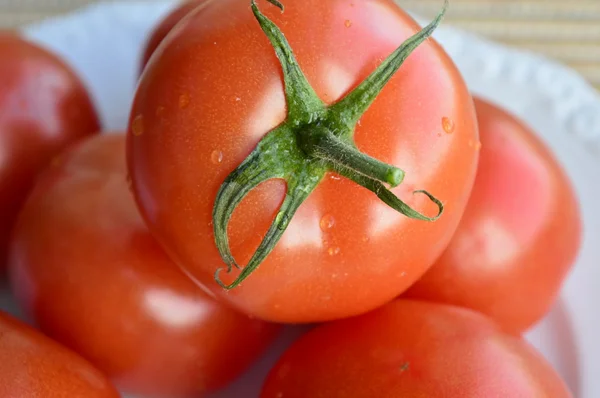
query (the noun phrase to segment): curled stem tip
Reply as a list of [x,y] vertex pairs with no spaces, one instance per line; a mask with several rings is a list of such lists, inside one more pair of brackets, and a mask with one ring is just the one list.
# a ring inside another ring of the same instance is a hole
[[267,0],[268,2],[277,7],[281,10],[282,14],[284,11],[284,5],[280,2],[276,0]]
[[[266,0],[266,1],[280,9],[283,14],[284,11],[284,6],[280,1],[276,0]],[[251,7],[254,9],[252,10],[257,9],[256,0],[251,0]]]
[[432,202],[436,204],[438,208],[438,212],[435,216],[431,217],[421,213],[411,207],[400,199],[380,182],[366,176],[354,173],[351,169],[345,168],[338,168],[336,171],[345,177],[353,181],[376,194],[379,199],[392,208],[405,216],[409,218],[423,221],[434,222],[443,214],[444,206],[442,202],[427,191],[421,190],[413,192],[413,194],[421,193],[426,195]]
[[427,196],[438,208],[438,212],[436,216],[430,217],[426,220],[429,221],[435,221],[440,218],[444,211],[444,206],[442,202],[432,194],[425,190],[417,190],[412,193],[415,194],[423,194]]
[[227,267],[229,273],[233,267],[240,269],[231,252],[227,230],[228,225],[235,209],[248,193],[261,183],[269,179],[279,177],[282,173],[278,170],[270,169],[261,158],[260,151],[254,151],[246,160],[228,176],[218,191],[213,209],[213,229],[216,246],[223,260]]
[[[224,268],[218,269],[215,273],[215,281],[223,288],[229,290],[234,288],[244,281],[264,260],[272,251],[284,233],[290,221],[300,206],[318,184],[319,179],[315,179],[308,170],[304,170],[297,175],[290,176],[287,180],[287,193],[278,213],[272,222],[265,236],[251,258],[247,265],[242,268],[240,273],[231,284],[224,284],[220,278],[220,274]],[[227,273],[231,273],[231,267],[226,268]]]

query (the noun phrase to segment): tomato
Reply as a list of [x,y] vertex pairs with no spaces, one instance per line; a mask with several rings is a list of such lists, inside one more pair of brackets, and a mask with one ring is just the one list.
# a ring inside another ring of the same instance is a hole
[[0,311],[0,398],[25,397],[63,398],[72,397],[101,398],[116,398],[120,396],[103,375],[85,360],[27,325]]
[[72,70],[54,55],[12,33],[0,31],[0,116],[0,271],[4,268],[9,235],[19,209],[33,183],[35,175],[53,156],[69,143],[97,132],[100,126],[94,108],[82,83]]
[[158,46],[179,21],[185,17],[190,12],[201,4],[206,2],[209,0],[185,0],[175,8],[166,16],[161,21],[154,29],[149,38],[142,57],[141,70],[143,69]]
[[10,280],[19,303],[45,333],[81,354],[112,378],[122,390],[151,397],[192,397],[227,384],[259,356],[276,335],[279,326],[251,319],[218,303],[202,291],[173,264],[151,236],[138,213],[127,186],[125,156],[125,135],[100,135],[77,146],[41,175],[19,218],[11,246]]
[[[263,0],[259,7],[283,32],[298,61],[301,71],[291,56],[281,57],[287,63],[284,74],[272,46],[258,22],[260,10],[246,0],[212,1],[188,15],[157,50],[143,74],[133,104],[128,140],[128,160],[136,200],[153,234],[176,260],[195,280],[238,309],[259,318],[283,322],[314,322],[346,317],[374,309],[406,290],[438,257],[451,238],[468,199],[476,171],[478,134],[472,99],[455,65],[434,40],[424,41],[376,97],[381,85],[366,86],[360,82],[371,72],[381,78],[380,62],[391,54],[397,67],[395,47],[419,30],[417,24],[391,0],[351,1],[346,0],[286,2],[285,13]],[[439,208],[424,195],[411,195],[417,189],[427,189],[445,204],[444,214],[435,222],[410,219],[382,202],[372,191],[398,206],[394,193],[423,213],[432,216]],[[246,263],[252,258],[252,263],[235,279],[223,272],[216,277],[226,289],[214,281],[216,270]],[[384,162],[396,164],[405,171],[404,182],[393,189],[387,190],[401,180],[402,172]],[[229,223],[223,208],[237,206]],[[369,164],[357,173],[359,160]]]
[[554,302],[564,279],[574,262],[581,240],[581,223],[577,200],[569,180],[552,154],[525,124],[493,104],[477,99],[476,103],[482,143],[480,162],[473,193],[457,232],[448,248],[436,264],[406,295],[410,297],[432,300],[468,307],[489,315],[511,332],[518,333],[525,330],[543,317]]
[[541,398],[565,398],[571,396],[565,384],[546,361],[524,340],[505,333],[486,317],[466,309],[431,303],[397,300],[369,314],[323,325],[313,330],[292,345],[270,372],[264,385],[261,398],[350,397],[354,398],[421,397],[439,398],[445,397],[478,398],[482,397]]

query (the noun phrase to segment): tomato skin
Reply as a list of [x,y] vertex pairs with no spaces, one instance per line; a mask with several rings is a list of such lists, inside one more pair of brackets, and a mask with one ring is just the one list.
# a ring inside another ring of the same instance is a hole
[[201,4],[210,0],[185,0],[162,19],[152,32],[147,42],[142,58],[141,66],[140,70],[142,71],[152,55],[157,48],[170,31],[174,28],[177,23],[181,21],[184,17]]
[[4,268],[9,235],[20,207],[33,183],[36,173],[56,154],[65,146],[79,139],[97,132],[99,128],[98,118],[85,88],[79,79],[70,68],[54,55],[12,33],[0,31],[0,124],[0,193],[0,271]]
[[361,398],[381,397],[432,398],[456,397],[467,398],[485,397],[496,398],[566,398],[571,396],[565,384],[546,361],[523,339],[505,333],[488,318],[469,310],[445,305],[405,300],[397,300],[379,309],[362,316],[325,324],[311,331],[292,345],[270,372],[264,385],[261,398],[326,398],[344,397]]
[[476,99],[482,146],[478,172],[473,193],[456,234],[445,252],[431,270],[407,292],[407,297],[438,301],[471,308],[491,316],[509,331],[515,333],[523,332],[543,317],[549,310],[558,294],[564,279],[574,263],[581,241],[581,224],[578,203],[569,180],[552,154],[526,125],[500,108],[480,99]]
[[5,268],[8,239],[18,211],[33,183],[35,175],[49,160],[63,148],[74,141],[98,132],[99,122],[94,108],[84,86],[72,70],[56,56],[12,33],[0,31],[0,114],[0,215],[0,272]]
[[45,333],[83,355],[113,379],[122,390],[150,397],[196,397],[230,382],[255,360],[276,336],[279,326],[251,319],[218,303],[204,293],[170,261],[145,227],[127,187],[125,157],[125,135],[98,135],[62,155],[60,164],[55,165],[42,174],[19,219],[11,246],[10,281],[19,303]]
[[75,397],[98,398],[119,398],[119,395],[104,376],[90,364],[82,358],[27,325],[0,310],[0,398],[22,397],[65,398]]
[[[362,118],[354,137],[359,148],[369,155],[406,170],[406,179],[394,192],[415,207],[431,215],[438,209],[422,195],[411,195],[414,189],[428,189],[446,204],[445,214],[435,223],[410,220],[383,205],[376,196],[352,182],[329,174],[299,209],[272,253],[242,285],[226,293],[214,282],[215,269],[224,266],[213,241],[212,210],[217,190],[228,174],[244,160],[264,134],[284,120],[286,107],[283,93],[282,72],[271,46],[256,22],[245,0],[214,1],[188,15],[161,45],[143,73],[133,106],[128,141],[128,161],[137,203],[153,234],[195,280],[240,310],[266,320],[282,322],[310,322],[330,320],[366,312],[396,297],[424,273],[446,246],[465,207],[475,175],[478,153],[469,143],[477,142],[477,128],[471,97],[452,61],[433,40],[426,41],[406,62]],[[308,0],[300,3],[288,1],[284,13],[262,0],[258,5],[282,30],[296,54],[299,64],[321,99],[331,104],[361,81],[406,38],[418,29],[414,21],[391,1]],[[248,261],[277,212],[284,195],[284,183],[277,179],[259,185],[237,208],[229,225],[229,236],[233,254],[241,265]],[[443,116],[454,122],[453,134],[444,133],[442,123]]]

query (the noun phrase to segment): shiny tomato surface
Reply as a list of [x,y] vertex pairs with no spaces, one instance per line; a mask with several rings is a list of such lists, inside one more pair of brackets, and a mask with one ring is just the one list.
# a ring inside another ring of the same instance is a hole
[[54,55],[10,32],[0,31],[0,274],[4,267],[9,236],[17,214],[32,185],[37,172],[55,155],[68,144],[95,133],[100,129],[96,113],[84,86],[68,65]]
[[216,302],[191,281],[168,258],[152,237],[140,217],[128,187],[125,162],[125,135],[98,135],[65,153],[41,176],[18,221],[11,247],[10,275],[13,289],[20,304],[45,333],[81,354],[112,378],[122,390],[150,397],[198,397],[233,380],[257,358],[277,334],[278,326],[251,319]]
[[400,398],[568,398],[573,397],[559,376],[537,351],[521,338],[506,334],[489,319],[469,310],[445,305],[404,300],[398,300],[366,315],[321,325],[297,341],[282,357],[270,372],[260,398]]
[[[269,42],[256,21],[247,0],[210,1],[184,19],[158,49],[142,75],[133,106],[128,139],[128,163],[138,204],[152,232],[177,262],[197,281],[237,308],[258,318],[286,322],[308,322],[330,320],[366,312],[396,297],[422,275],[445,248],[460,219],[469,196],[476,170],[478,134],[472,99],[454,64],[434,40],[425,41],[408,59],[357,124],[354,138],[359,149],[371,156],[406,170],[405,182],[392,191],[409,204],[427,214],[435,214],[437,209],[424,195],[412,195],[415,189],[428,189],[445,204],[445,213],[434,223],[411,220],[387,207],[371,192],[330,172],[301,206],[272,253],[242,285],[226,292],[214,282],[214,273],[224,265],[214,243],[212,213],[217,192],[227,175],[246,158],[263,136],[287,117],[281,67]],[[377,67],[394,49],[419,29],[417,24],[391,0],[285,1],[285,13],[265,1],[257,2],[262,11],[282,29],[311,85],[322,100],[330,105],[340,99]],[[285,182],[271,179],[254,189],[234,212],[229,228],[229,239],[235,259],[242,265],[249,260],[277,212],[285,194]]]
[[96,398],[119,398],[119,394],[104,376],[88,362],[76,354],[13,317],[0,311],[0,398],[71,398],[75,397]]
[[574,263],[580,244],[582,227],[577,199],[568,178],[551,152],[523,122],[493,104],[477,99],[476,103],[482,144],[479,166],[473,193],[462,221],[450,245],[434,267],[408,292],[407,296],[469,307],[489,315],[510,331],[517,333],[524,331],[542,318],[551,307],[568,272]]
[[147,42],[142,58],[141,66],[140,70],[142,70],[145,66],[156,49],[167,35],[176,25],[179,22],[189,13],[201,4],[209,2],[211,0],[184,0],[162,19],[152,32]]

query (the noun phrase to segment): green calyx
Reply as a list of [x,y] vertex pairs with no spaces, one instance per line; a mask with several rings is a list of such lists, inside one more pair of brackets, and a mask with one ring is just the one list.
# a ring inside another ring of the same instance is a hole
[[[283,70],[287,110],[286,121],[268,133],[258,144],[254,150],[225,180],[218,191],[213,210],[213,226],[216,245],[226,267],[216,270],[215,281],[225,289],[231,289],[237,286],[251,274],[271,252],[283,234],[298,208],[317,186],[328,171],[333,171],[373,192],[382,201],[405,216],[415,219],[433,222],[443,214],[443,204],[427,191],[414,191],[425,195],[438,206],[438,214],[430,218],[411,208],[392,193],[387,186],[394,188],[403,181],[405,173],[400,169],[377,160],[359,151],[354,142],[353,136],[356,123],[373,102],[386,84],[412,52],[435,31],[445,14],[448,4],[446,0],[443,9],[432,22],[401,45],[369,76],[351,92],[335,104],[328,106],[322,102],[308,82],[298,64],[289,44],[280,29],[258,9],[255,0],[251,0],[251,8],[260,26],[272,44]],[[235,209],[247,194],[262,182],[274,178],[286,180],[287,189],[286,195],[277,215],[256,251],[246,266],[240,267],[236,262],[231,252],[227,232],[227,227]],[[234,267],[242,270],[232,283],[226,286],[218,275],[224,268],[228,274]],[[267,0],[283,12],[283,6],[278,0]]]

